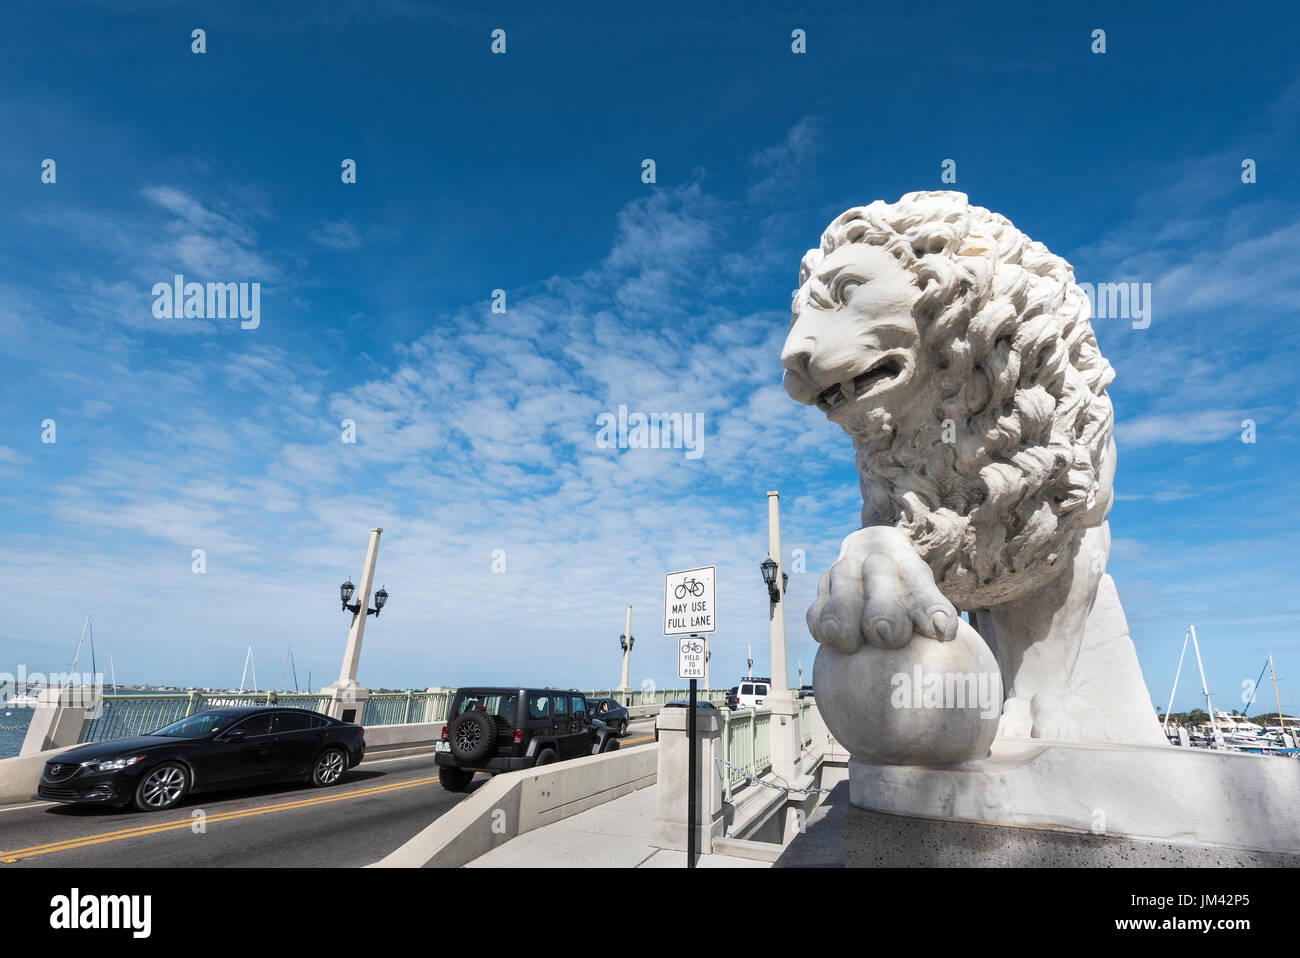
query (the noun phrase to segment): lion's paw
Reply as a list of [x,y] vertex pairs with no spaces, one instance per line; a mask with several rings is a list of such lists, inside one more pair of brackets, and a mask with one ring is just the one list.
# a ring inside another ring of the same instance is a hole
[[914,632],[944,642],[955,638],[959,621],[957,610],[936,586],[932,571],[902,531],[890,526],[872,526],[857,531],[844,540],[839,558],[819,582],[818,597],[807,614],[808,627],[815,640],[843,652],[854,652],[865,643],[883,648],[900,648],[909,642]]
[[1004,701],[998,730],[997,737],[1027,738],[1031,737],[1033,724],[1029,700],[1012,697]]
[[1030,708],[1032,716],[1032,738],[1073,741],[1118,741],[1120,737],[1112,723],[1086,700],[1076,696],[1061,693],[1039,692],[1031,699]]

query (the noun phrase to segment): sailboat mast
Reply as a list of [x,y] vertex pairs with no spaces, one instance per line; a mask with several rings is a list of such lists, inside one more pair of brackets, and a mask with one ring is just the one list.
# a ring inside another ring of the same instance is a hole
[[1173,687],[1170,694],[1162,726],[1162,730],[1166,728],[1174,700],[1184,658],[1190,635],[1190,633],[1186,633],[1184,643],[1174,681]]
[[1272,656],[1270,650],[1269,657],[1269,667],[1275,692],[1275,699],[1277,703],[1279,723],[1282,729],[1283,741],[1285,745],[1285,737],[1287,733],[1280,703],[1280,695],[1278,691],[1276,676]]
[[113,693],[113,694],[117,694],[115,675],[115,669],[112,655],[110,652],[110,671]]
[[90,616],[87,615],[72,662],[69,669],[69,685],[72,681],[72,677],[75,673],[81,651],[87,631],[90,625]]
[[1218,747],[1222,747],[1223,742],[1222,737],[1213,708],[1211,698],[1206,681],[1194,625],[1189,624],[1189,631],[1195,654],[1209,713],[1213,738]]

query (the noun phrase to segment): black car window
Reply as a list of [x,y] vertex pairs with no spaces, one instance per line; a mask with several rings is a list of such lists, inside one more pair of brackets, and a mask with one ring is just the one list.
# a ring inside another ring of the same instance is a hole
[[281,733],[301,731],[313,728],[312,716],[304,713],[292,712],[282,712],[277,715],[276,731]]
[[311,716],[312,728],[319,729],[324,728],[329,725],[329,720],[322,716]]
[[149,733],[150,735],[178,738],[199,738],[224,728],[234,719],[227,713],[209,711],[194,714]]
[[562,695],[557,695],[554,699],[553,706],[554,714],[558,717],[568,717],[570,713],[570,701],[568,696]]
[[484,711],[492,715],[501,717],[512,723],[514,722],[517,694],[495,694],[467,695],[460,702],[454,712],[457,716],[467,711],[476,710]]
[[575,695],[571,697],[572,710],[575,715],[582,713],[587,714],[591,714],[584,697]]
[[754,694],[754,689],[752,684],[747,683],[742,685],[741,690],[741,694],[748,695]]
[[244,719],[227,729],[227,733],[238,730],[249,736],[270,734],[274,713],[261,713]]
[[550,696],[533,694],[528,697],[528,707],[529,717],[533,719],[542,719],[550,717]]

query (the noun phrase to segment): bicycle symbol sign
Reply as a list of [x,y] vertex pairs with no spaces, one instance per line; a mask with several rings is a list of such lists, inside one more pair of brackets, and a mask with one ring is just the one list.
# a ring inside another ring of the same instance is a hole
[[703,637],[695,635],[679,638],[678,676],[682,679],[693,679],[697,680],[705,678],[707,657],[706,643]]
[[665,576],[665,635],[681,635],[711,633],[716,631],[715,567],[710,566],[670,573]]

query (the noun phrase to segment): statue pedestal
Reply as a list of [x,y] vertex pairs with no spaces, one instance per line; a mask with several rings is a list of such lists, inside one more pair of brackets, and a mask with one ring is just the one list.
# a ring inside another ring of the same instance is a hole
[[953,766],[881,765],[850,759],[850,807],[844,825],[846,865],[1153,865],[1300,864],[1300,819],[1293,812],[1300,803],[1300,761],[1283,757],[1161,746],[1099,744],[999,738],[987,758]]

